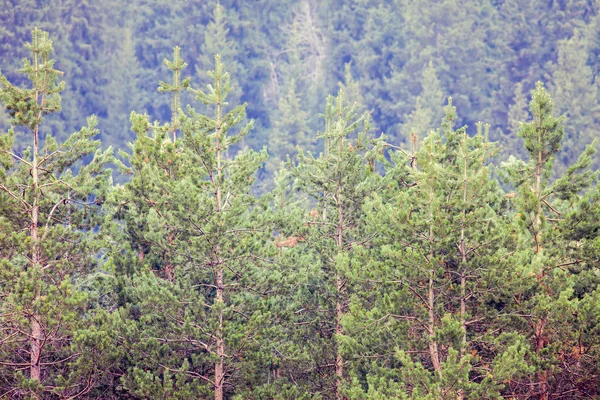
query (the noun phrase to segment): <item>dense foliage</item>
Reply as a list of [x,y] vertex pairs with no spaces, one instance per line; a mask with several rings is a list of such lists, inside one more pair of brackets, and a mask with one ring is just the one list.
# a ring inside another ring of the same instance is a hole
[[[258,177],[264,188],[269,188],[280,161],[296,153],[296,143],[306,149],[323,149],[310,133],[323,129],[321,101],[344,86],[349,104],[358,103],[358,112],[370,112],[374,132],[384,132],[394,144],[407,143],[411,130],[422,139],[429,131],[438,127],[446,97],[452,96],[460,112],[456,123],[473,127],[478,120],[490,123],[490,139],[500,143],[499,155],[502,160],[512,154],[526,156],[517,133],[518,123],[527,115],[526,97],[538,81],[544,81],[556,104],[557,115],[565,114],[565,139],[554,165],[563,173],[595,135],[594,126],[600,122],[597,75],[600,68],[599,4],[597,0],[524,1],[512,0],[432,0],[425,2],[413,0],[275,1],[208,0],[199,2],[158,0],[106,1],[70,0],[7,0],[0,12],[0,69],[14,83],[24,82],[18,72],[21,58],[28,56],[21,45],[29,39],[29,31],[36,26],[49,32],[56,45],[58,68],[65,72],[66,86],[63,96],[64,111],[48,119],[47,124],[64,140],[93,114],[97,116],[102,145],[123,148],[136,138],[128,123],[131,111],[147,113],[151,119],[165,122],[171,119],[170,98],[155,95],[157,82],[164,80],[162,60],[171,56],[173,46],[180,46],[189,64],[181,78],[190,77],[194,86],[203,81],[205,72],[213,68],[213,55],[219,53],[231,74],[233,90],[229,97],[233,103],[248,102],[247,111],[258,127],[243,143],[258,152],[266,144],[272,159]],[[182,104],[192,101],[192,96],[182,92]],[[0,127],[8,128],[8,119],[0,117]],[[600,165],[600,158],[595,156],[592,163]]]
[[[8,127],[0,135],[0,399],[392,399],[527,399],[600,398],[600,208],[594,127],[598,112],[595,2],[473,1],[466,4],[443,0],[426,9],[418,1],[372,2],[225,2],[188,5],[178,2],[132,0],[121,15],[119,7],[63,0],[50,5],[24,0],[0,11],[0,20],[13,23],[11,32],[0,26],[3,72],[0,76],[1,123]],[[35,23],[55,31],[59,60],[55,64],[48,32],[35,28],[29,37],[25,26]],[[29,40],[24,55],[12,42]],[[98,136],[119,149],[102,149]],[[15,65],[20,56],[26,56],[21,70]],[[547,87],[536,79],[550,79]]]

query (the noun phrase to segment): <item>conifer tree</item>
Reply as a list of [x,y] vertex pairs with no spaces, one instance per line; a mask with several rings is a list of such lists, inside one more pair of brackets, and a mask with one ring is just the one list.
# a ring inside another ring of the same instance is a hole
[[187,115],[180,113],[179,128],[183,135],[172,142],[168,136],[174,131],[170,125],[150,127],[155,133],[153,139],[147,136],[148,125],[146,117],[133,117],[139,137],[134,146],[134,177],[132,183],[125,186],[116,206],[130,207],[137,203],[144,213],[133,209],[124,215],[132,234],[130,241],[144,244],[141,271],[124,280],[123,294],[125,298],[119,325],[126,338],[120,345],[130,354],[130,369],[123,379],[127,391],[138,396],[153,397],[174,396],[185,398],[202,395],[220,400],[242,391],[265,372],[260,338],[262,330],[269,329],[268,310],[261,308],[261,286],[265,280],[260,254],[269,235],[258,223],[261,209],[250,192],[254,174],[265,159],[266,153],[243,151],[230,158],[231,146],[239,143],[252,127],[252,122],[240,128],[236,126],[245,118],[245,104],[227,111],[228,96],[232,89],[228,75],[217,55],[214,70],[209,72],[212,82],[206,91],[192,90],[199,101],[213,109],[213,115],[207,117],[188,106]]
[[[576,384],[568,379],[560,379],[563,370],[573,368],[564,363],[577,348],[576,342],[591,348],[594,338],[581,335],[581,324],[585,324],[578,316],[579,299],[573,294],[582,268],[597,268],[597,261],[591,261],[585,255],[589,248],[586,243],[596,241],[598,236],[588,231],[589,225],[582,222],[580,235],[573,235],[572,221],[595,209],[597,205],[593,197],[580,197],[582,193],[589,189],[596,175],[587,169],[595,150],[592,144],[580,155],[578,161],[569,167],[563,175],[551,183],[553,163],[561,147],[564,136],[563,119],[553,116],[554,103],[542,84],[538,83],[532,93],[530,109],[533,120],[522,124],[519,134],[523,139],[529,155],[529,161],[525,162],[510,158],[504,165],[504,179],[517,188],[515,203],[517,210],[515,231],[520,235],[512,262],[516,269],[515,274],[522,277],[519,290],[513,294],[514,301],[511,312],[522,317],[520,325],[513,325],[531,337],[532,352],[530,362],[537,372],[529,379],[517,381],[510,387],[514,395],[534,396],[544,400],[563,393],[581,393]],[[573,265],[580,268],[564,268]]]
[[313,148],[313,142],[309,136],[309,128],[307,123],[308,117],[308,113],[302,107],[302,99],[298,94],[296,81],[292,78],[289,83],[289,87],[286,94],[280,99],[273,123],[268,148],[270,155],[266,165],[266,174],[262,178],[263,182],[263,186],[268,186],[274,177],[276,171],[280,169],[283,161],[287,158],[295,159],[298,147],[308,150]]
[[506,327],[498,324],[499,311],[491,306],[507,273],[502,251],[504,231],[501,217],[503,197],[486,164],[495,148],[487,139],[488,126],[479,123],[477,135],[468,137],[465,127],[455,130],[456,112],[450,100],[441,129],[429,133],[414,153],[398,151],[390,155],[393,162],[386,172],[386,188],[372,196],[365,206],[367,231],[375,237],[372,248],[364,255],[364,266],[355,278],[364,288],[355,292],[345,324],[344,351],[355,355],[352,371],[351,399],[390,398],[425,399],[452,398],[500,398],[503,381],[527,372],[523,360],[524,340],[514,335],[492,334]]
[[[188,65],[180,58],[180,48],[176,46],[173,50],[173,60],[164,59],[162,63],[173,72],[173,86],[160,81],[158,92],[172,92],[171,109],[171,121],[161,126],[157,121],[150,125],[148,115],[132,112],[131,118],[132,128],[138,138],[132,145],[132,154],[120,153],[129,162],[130,166],[120,163],[122,173],[132,176],[131,182],[113,192],[111,202],[115,218],[124,220],[126,224],[126,239],[129,243],[129,250],[136,253],[139,264],[150,264],[155,272],[160,276],[167,279],[172,278],[168,261],[170,257],[163,247],[154,241],[152,237],[147,235],[152,210],[156,213],[157,199],[165,196],[173,190],[172,184],[180,177],[181,150],[177,142],[177,132],[181,117],[180,97],[182,89],[189,87],[189,78],[181,79],[181,72]],[[129,273],[134,272],[129,265]]]
[[[101,222],[99,206],[103,203],[110,180],[110,170],[104,168],[112,158],[110,149],[100,151],[99,142],[92,139],[98,134],[95,117],[90,117],[87,125],[61,143],[41,126],[45,116],[62,110],[60,93],[64,88],[64,82],[58,80],[62,73],[54,68],[54,62],[51,58],[52,43],[46,32],[34,28],[31,42],[27,46],[31,53],[31,59],[26,59],[22,70],[30,82],[31,88],[18,88],[0,74],[0,99],[8,111],[12,126],[8,133],[0,135],[0,151],[2,159],[0,178],[3,206],[2,221],[10,221],[13,234],[5,236],[0,282],[0,321],[4,340],[0,341],[1,394],[13,398],[46,398],[50,397],[73,398],[86,395],[102,376],[103,346],[107,345],[107,332],[86,325],[94,323],[95,310],[91,309],[87,294],[82,291],[82,280],[96,268],[99,245],[93,232]],[[14,148],[15,134],[19,128],[24,128],[29,148],[21,153]],[[86,165],[83,161],[85,156],[92,158]]]
[[235,13],[235,9],[227,9],[218,2],[214,7],[211,21],[207,24],[203,45],[200,47],[202,52],[198,61],[197,74],[203,76],[206,70],[213,65],[213,56],[218,53],[226,65],[233,79],[232,93],[230,94],[230,98],[233,103],[239,103],[242,94],[241,89],[241,85],[237,84],[238,80],[244,83],[244,72],[242,67],[238,60],[238,56],[240,51],[239,44],[230,37],[230,30],[229,26],[231,21],[235,21],[235,17],[227,15]]
[[161,81],[159,88],[159,92],[172,92],[172,98],[171,110],[172,116],[170,129],[172,130],[173,140],[172,138],[174,144],[176,142],[179,119],[179,114],[181,107],[181,92],[185,89],[189,87],[189,78],[187,78],[182,81],[181,76],[181,71],[187,67],[187,64],[180,57],[180,49],[178,46],[174,48],[173,60],[172,62],[166,59],[165,58],[164,63],[173,73],[173,84],[171,85]]
[[[559,173],[563,173],[574,160],[596,136],[595,127],[600,120],[600,94],[598,81],[594,80],[592,70],[587,64],[589,53],[585,38],[577,29],[571,38],[558,41],[558,57],[556,63],[550,66],[550,91],[556,103],[556,114],[565,116],[565,136],[562,142],[560,153],[556,157],[556,166]],[[599,160],[594,155],[594,165],[598,166]]]
[[443,115],[436,114],[436,110],[441,108],[443,101],[443,94],[441,88],[440,83],[435,70],[434,64],[430,61],[426,68],[425,67],[422,74],[421,83],[422,89],[420,94],[416,98],[415,108],[408,116],[404,124],[403,129],[404,137],[408,138],[412,132],[418,136],[416,137],[422,138],[437,125]]
[[364,101],[364,97],[361,92],[360,84],[353,76],[353,69],[351,63],[346,63],[344,66],[344,77],[343,82],[339,82],[339,88],[343,91],[345,96],[347,99],[348,104],[356,104],[356,110],[357,114],[362,115],[368,112],[367,107]]
[[129,119],[131,111],[142,108],[143,100],[140,85],[140,66],[135,55],[135,40],[131,28],[122,28],[114,31],[111,44],[107,45],[108,61],[106,74],[109,81],[105,88],[106,93],[110,93],[111,100],[107,102],[105,115],[99,119],[103,132],[103,143],[122,149],[132,140]]
[[518,135],[522,121],[526,120],[528,116],[528,108],[527,93],[524,91],[523,84],[519,82],[515,86],[512,104],[509,105],[507,117],[508,121],[508,126],[507,130],[502,137],[503,149],[502,153],[507,157],[510,155],[523,157],[525,150],[522,142],[522,138]]
[[[339,347],[339,341],[344,333],[342,322],[347,310],[349,297],[352,290],[348,280],[358,266],[352,262],[355,247],[368,243],[372,239],[362,231],[362,205],[367,195],[376,190],[379,180],[375,170],[375,160],[381,150],[382,140],[369,140],[368,133],[370,126],[368,117],[357,118],[353,108],[345,105],[342,91],[336,99],[328,98],[325,115],[326,130],[317,137],[324,140],[325,151],[317,158],[300,150],[298,165],[292,170],[298,189],[316,203],[308,222],[297,236],[307,242],[307,247],[319,255],[321,268],[314,292],[315,299],[307,299],[303,318],[321,343],[320,348],[312,349],[315,362],[326,364],[316,367],[331,378],[326,381],[323,395],[343,399],[342,387],[347,378],[346,362]],[[364,129],[355,134],[360,122],[364,122]]]

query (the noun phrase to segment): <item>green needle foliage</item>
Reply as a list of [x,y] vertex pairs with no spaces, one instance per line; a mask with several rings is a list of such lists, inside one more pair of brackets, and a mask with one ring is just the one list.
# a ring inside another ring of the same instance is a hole
[[506,275],[505,226],[502,216],[503,197],[496,181],[492,179],[488,162],[496,147],[486,139],[489,127],[479,123],[476,136],[468,137],[465,127],[453,130],[456,113],[450,99],[441,128],[429,134],[414,153],[400,151],[393,155],[386,175],[387,189],[374,195],[365,205],[367,230],[375,238],[365,265],[357,279],[363,289],[356,292],[351,301],[350,312],[345,321],[346,333],[345,350],[354,356],[353,381],[349,391],[351,398],[364,399],[402,398],[410,399],[471,398],[500,399],[504,382],[528,372],[523,361],[524,339],[515,334],[499,334],[505,327],[497,322],[502,308],[494,303]]
[[[0,395],[9,398],[66,398],[87,394],[104,378],[105,349],[109,342],[109,333],[94,325],[103,318],[94,308],[94,294],[87,291],[87,283],[98,271],[100,243],[95,232],[102,221],[100,210],[112,181],[106,164],[112,160],[111,149],[101,151],[97,140],[96,117],[90,117],[87,125],[60,144],[51,133],[44,130],[42,124],[46,115],[60,111],[64,83],[58,79],[63,74],[55,69],[51,54],[53,48],[46,32],[34,29],[28,46],[32,58],[25,60],[23,70],[31,85],[27,88],[16,87],[0,74],[0,99],[11,117],[11,129],[0,136],[0,155],[2,167],[0,171],[1,217],[3,228],[0,267],[0,373]],[[21,152],[14,144],[20,127],[29,147]]]
[[268,267],[262,253],[270,232],[261,227],[261,208],[251,193],[254,175],[265,159],[266,152],[240,151],[232,157],[233,149],[252,128],[253,122],[238,127],[245,117],[245,104],[228,110],[227,96],[232,90],[227,72],[217,55],[214,70],[208,73],[212,81],[206,91],[191,89],[199,101],[213,110],[213,115],[207,117],[188,106],[187,115],[175,109],[180,115],[177,123],[184,137],[171,141],[168,136],[174,129],[173,125],[149,125],[146,116],[132,115],[134,130],[138,132],[138,139],[133,145],[131,181],[115,194],[116,215],[124,221],[124,232],[129,241],[129,254],[137,253],[137,270],[122,268],[122,294],[119,327],[124,336],[120,344],[128,355],[129,369],[122,379],[126,391],[136,396],[158,398],[190,398],[200,394],[222,399],[232,393],[234,388],[239,392],[248,384],[261,381],[260,377],[269,372],[264,364],[270,355],[261,348],[261,337],[268,329],[269,311],[260,307],[267,299],[262,295]]
[[[342,320],[347,311],[349,297],[353,290],[351,278],[361,266],[359,260],[353,255],[370,242],[371,237],[364,232],[362,205],[369,194],[378,189],[381,179],[375,170],[375,161],[383,151],[383,139],[369,139],[369,115],[358,118],[353,108],[345,105],[341,90],[337,98],[328,97],[325,115],[326,130],[317,136],[324,141],[324,152],[317,157],[300,149],[297,164],[290,172],[294,180],[294,189],[315,206],[307,216],[304,224],[295,235],[279,243],[280,247],[294,247],[297,241],[305,242],[306,251],[314,252],[319,262],[311,267],[310,275],[300,279],[307,279],[304,290],[296,292],[298,306],[297,317],[305,336],[312,337],[313,344],[303,348],[310,361],[303,372],[315,380],[316,392],[326,398],[343,399],[342,386],[348,375],[345,371],[346,364],[340,347],[343,331]],[[365,127],[359,130],[361,122]]]
[[[573,139],[591,137],[595,112],[592,64],[594,18],[581,33],[561,42],[557,63],[547,58],[555,36],[571,34],[573,22],[590,12],[588,5],[537,1],[525,7],[512,0],[462,5],[452,0],[437,1],[438,8],[423,11],[421,2],[402,0],[383,5],[371,0],[348,1],[332,13],[328,2],[238,4],[234,2],[170,5],[166,0],[133,1],[116,22],[87,5],[70,14],[65,0],[44,8],[49,26],[64,17],[74,54],[67,54],[66,73],[74,72],[76,92],[87,96],[80,111],[64,91],[47,33],[34,29],[20,80],[14,70],[0,75],[1,124],[11,126],[0,137],[0,399],[210,399],[220,400],[471,399],[561,399],[600,398],[600,191],[594,169],[595,141],[575,158],[567,149],[584,148]],[[112,89],[98,120],[117,132],[131,131],[137,135],[119,161],[98,147],[96,118],[68,137],[60,126],[71,126],[96,98],[102,85]],[[461,82],[469,87],[455,97],[469,122],[479,107],[520,136],[525,151],[506,146],[513,155],[496,169],[499,147],[488,139],[501,131],[481,122],[468,133],[450,98],[444,110],[438,104],[447,89],[458,90]],[[169,28],[179,35],[201,32],[197,43],[188,43],[185,62],[178,46],[163,63],[173,75],[157,88],[168,96],[142,96],[150,114],[132,112],[126,124],[127,105],[142,104],[135,88],[150,88],[162,59],[155,50],[168,48]],[[533,91],[526,122],[526,88],[540,69],[530,60],[546,60],[559,112],[570,118],[555,117],[553,100],[540,82]],[[220,50],[242,86],[236,89],[218,54],[202,91],[185,74],[209,63]],[[328,97],[320,126],[314,109],[320,93],[341,86],[338,97]],[[113,62],[109,73],[81,81],[82,74],[99,70],[99,53]],[[0,9],[0,21],[11,27],[26,7]],[[370,115],[359,116],[356,110],[369,110],[389,135],[372,135]],[[514,70],[526,64],[514,89],[498,65]],[[336,56],[346,65],[343,85],[332,78]],[[109,163],[118,164],[123,184],[112,185]],[[244,147],[268,142],[272,156]],[[408,151],[391,139],[400,132],[408,135]],[[488,63],[503,46],[510,51],[500,63]],[[107,39],[100,47],[85,45],[89,35]],[[262,30],[247,21],[269,20]],[[512,107],[491,99],[513,98]],[[107,28],[117,23],[123,39]],[[426,133],[443,116],[440,129]],[[258,103],[237,105],[245,97]],[[184,107],[190,97],[200,104]],[[556,11],[556,25],[546,21]],[[146,16],[161,15],[146,25]],[[317,141],[320,154],[310,153]]]
[[[538,83],[532,93],[530,109],[533,120],[522,124],[519,134],[523,139],[529,155],[528,163],[511,157],[503,166],[505,179],[516,187],[514,230],[517,240],[512,260],[516,274],[522,278],[513,297],[511,307],[520,318],[511,324],[530,338],[532,351],[528,358],[536,373],[527,379],[516,381],[510,386],[514,395],[537,396],[541,399],[549,399],[552,393],[585,393],[590,377],[589,364],[580,362],[581,357],[596,360],[594,351],[588,354],[596,345],[597,338],[585,334],[595,322],[593,317],[590,321],[579,319],[579,307],[588,307],[589,298],[575,291],[584,281],[591,278],[591,287],[597,287],[596,271],[589,275],[588,271],[596,269],[589,261],[597,245],[596,224],[590,220],[598,217],[597,189],[592,187],[598,175],[589,170],[596,143],[589,145],[576,162],[560,177],[553,177],[553,162],[561,148],[564,137],[564,119],[553,116],[554,103],[542,84]],[[578,370],[579,380],[574,380],[568,371]]]

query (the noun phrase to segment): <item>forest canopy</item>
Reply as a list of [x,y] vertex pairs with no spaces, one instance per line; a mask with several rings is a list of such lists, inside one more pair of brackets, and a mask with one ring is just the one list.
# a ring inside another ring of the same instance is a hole
[[0,11],[0,274],[0,399],[414,399],[525,399],[600,398],[600,199],[595,125],[598,115],[598,4],[593,1],[429,1],[280,1],[187,3],[182,1],[78,2],[63,0],[49,3],[21,0]]

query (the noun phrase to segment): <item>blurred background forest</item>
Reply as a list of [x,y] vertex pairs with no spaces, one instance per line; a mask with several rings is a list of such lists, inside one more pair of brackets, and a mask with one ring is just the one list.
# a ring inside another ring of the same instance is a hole
[[[527,95],[538,80],[544,81],[557,105],[556,113],[566,115],[566,135],[563,149],[555,164],[560,173],[592,141],[600,115],[598,77],[600,69],[600,19],[597,0],[437,0],[426,3],[415,0],[360,0],[344,1],[230,0],[193,2],[177,0],[90,1],[86,0],[4,0],[0,12],[0,69],[14,83],[25,78],[17,72],[27,51],[23,46],[34,26],[50,32],[56,50],[57,68],[65,72],[67,88],[63,95],[63,111],[48,122],[53,134],[63,139],[82,125],[89,114],[97,114],[103,145],[124,149],[135,137],[128,119],[131,111],[143,112],[162,123],[171,120],[170,96],[157,94],[158,81],[170,79],[162,60],[171,57],[173,46],[182,46],[182,57],[189,65],[183,73],[196,87],[205,85],[205,71],[212,69],[213,55],[218,52],[231,73],[235,88],[230,103],[248,102],[248,117],[256,120],[256,127],[243,144],[258,150],[267,144],[271,159],[282,159],[295,152],[296,145],[317,150],[314,133],[324,124],[319,115],[324,99],[343,87],[349,100],[372,115],[374,126],[397,144],[406,142],[411,129],[421,138],[440,123],[446,98],[451,95],[470,133],[479,119],[491,124],[491,139],[502,144],[501,158],[509,154],[524,156],[517,134],[518,122],[527,119]],[[0,128],[8,127],[8,118],[0,114]],[[182,105],[192,102],[189,94],[183,93]]]

